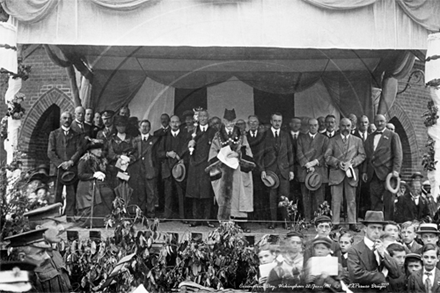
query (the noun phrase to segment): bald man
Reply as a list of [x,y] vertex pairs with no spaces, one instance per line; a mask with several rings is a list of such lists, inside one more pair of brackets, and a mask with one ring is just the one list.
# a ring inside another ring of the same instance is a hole
[[402,164],[402,148],[400,138],[396,133],[386,129],[386,120],[384,115],[377,115],[375,118],[375,123],[377,130],[368,137],[364,145],[367,157],[366,163],[363,167],[362,181],[369,183],[371,206],[371,210],[382,211],[383,209],[385,220],[393,220],[394,202],[392,193],[385,188],[385,181],[388,174],[391,173],[395,176],[399,176]]
[[[57,171],[57,176],[55,186],[55,202],[59,202],[63,203],[62,195],[62,191],[65,184],[62,182],[61,177],[64,172],[71,171],[76,172],[76,166],[81,154],[81,142],[79,134],[71,129],[72,119],[72,115],[68,112],[63,112],[60,117],[60,128],[50,132],[47,153],[48,157]],[[70,184],[66,185],[66,204],[65,213],[69,220],[76,214],[76,187],[77,183],[73,182]]]
[[340,211],[345,193],[345,197],[347,204],[347,209],[349,229],[356,232],[360,231],[356,226],[357,219],[356,212],[356,190],[359,180],[359,172],[358,168],[366,157],[363,145],[363,141],[359,138],[351,134],[351,122],[348,118],[344,118],[340,121],[339,134],[329,141],[329,145],[324,155],[326,163],[329,167],[329,185],[331,186],[332,204],[332,220],[335,229],[339,228],[340,220]]

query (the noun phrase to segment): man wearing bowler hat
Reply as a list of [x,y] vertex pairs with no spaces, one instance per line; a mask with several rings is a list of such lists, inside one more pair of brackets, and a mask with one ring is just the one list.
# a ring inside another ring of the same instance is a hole
[[52,251],[51,246],[45,241],[44,234],[48,229],[37,229],[5,238],[6,241],[10,241],[9,247],[12,247],[18,251],[19,255],[23,258],[22,260],[33,263],[38,267],[34,270],[36,277],[36,286],[37,292],[71,292],[72,290],[66,266],[61,256],[58,252]]
[[[303,199],[303,210],[306,221],[311,222],[313,218],[313,212],[317,211],[318,207],[324,200],[324,186],[318,185],[310,191],[306,184],[306,179],[316,177],[323,183],[327,183],[328,173],[324,158],[324,154],[327,148],[329,139],[318,132],[318,121],[315,119],[310,119],[308,123],[310,132],[304,135],[300,135],[298,139],[297,156],[300,166],[298,170],[298,178],[301,183],[301,191]],[[307,176],[313,173],[314,177]]]
[[185,215],[184,186],[184,179],[180,180],[173,177],[172,174],[173,167],[181,160],[183,160],[184,155],[187,154],[187,137],[183,130],[180,129],[180,118],[176,115],[172,115],[169,119],[170,131],[164,132],[162,139],[160,141],[158,151],[158,155],[161,160],[160,169],[161,167],[161,174],[164,184],[164,193],[165,197],[164,202],[164,213],[163,217],[166,219],[170,218],[174,216],[173,209],[173,203],[178,203],[178,214],[181,220],[186,219]]
[[391,173],[394,177],[398,178],[402,164],[402,148],[400,138],[396,133],[386,129],[386,120],[384,115],[377,115],[375,118],[375,123],[377,130],[369,136],[365,142],[364,146],[367,157],[366,162],[363,167],[362,181],[369,183],[371,204],[371,210],[383,211],[386,220],[393,220],[394,204],[394,197],[392,193],[384,187],[387,176]]
[[[273,171],[279,178],[279,187],[270,189],[269,198],[270,218],[272,222],[268,226],[269,229],[274,229],[276,225],[274,223],[277,219],[277,211],[279,199],[283,196],[290,199],[290,181],[294,179],[294,164],[293,151],[291,141],[289,134],[281,130],[283,119],[282,114],[278,113],[273,113],[270,119],[271,127],[266,133],[262,148],[262,154],[261,165],[262,171],[261,175],[263,179],[266,177],[266,171]],[[281,209],[283,221],[287,217],[285,209]]]
[[347,209],[349,229],[356,232],[360,232],[356,225],[357,220],[356,213],[356,190],[359,180],[359,174],[358,167],[365,159],[365,153],[362,140],[351,134],[351,122],[347,117],[340,120],[339,134],[329,141],[329,145],[324,156],[326,162],[330,169],[329,174],[329,185],[331,186],[332,204],[331,202],[333,223],[337,229],[340,223],[340,215],[341,205],[343,201],[344,195],[347,203]]
[[[386,252],[386,248],[380,240],[384,225],[387,223],[384,219],[382,211],[366,211],[365,220],[363,220],[365,236],[363,240],[353,245],[348,251],[348,260],[347,264],[350,278],[353,284],[360,285],[350,289],[356,292],[376,292],[380,286],[386,286],[386,277],[389,276],[396,279],[400,276],[400,271],[397,262]],[[383,269],[385,266],[386,270]]]
[[[76,191],[77,183],[74,179],[76,172],[77,163],[81,155],[80,136],[71,129],[72,115],[68,112],[64,112],[61,114],[60,121],[61,127],[51,132],[49,138],[47,154],[51,162],[55,167],[57,171],[55,185],[55,202],[63,202],[62,195],[63,187],[66,186],[66,204],[65,213],[69,221],[76,213]],[[66,176],[70,178],[68,181],[65,180]]]

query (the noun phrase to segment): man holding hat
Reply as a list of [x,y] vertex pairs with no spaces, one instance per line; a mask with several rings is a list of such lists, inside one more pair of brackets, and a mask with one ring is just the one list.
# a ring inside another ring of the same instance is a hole
[[44,234],[47,229],[39,229],[26,232],[5,238],[5,240],[10,241],[9,247],[15,248],[22,257],[24,261],[30,262],[36,265],[37,267],[34,271],[36,275],[36,287],[38,292],[69,292],[72,290],[70,282],[64,262],[60,255],[57,253],[52,253],[50,245],[44,240]]
[[[165,197],[164,202],[164,213],[163,217],[166,219],[173,217],[173,203],[178,203],[179,213],[180,219],[185,219],[184,194],[185,174],[183,174],[183,180],[177,179],[173,177],[172,171],[175,165],[181,160],[183,160],[183,156],[187,153],[187,137],[183,130],[180,129],[180,118],[176,115],[171,115],[169,124],[170,126],[170,131],[166,131],[159,144],[158,153],[158,157],[162,161],[160,165],[161,169],[161,174],[164,184],[164,193]],[[184,164],[181,168],[185,168]],[[175,196],[177,193],[177,199]]]
[[356,232],[360,231],[356,226],[357,219],[356,214],[356,190],[359,180],[359,173],[358,168],[365,159],[366,155],[364,150],[363,143],[361,139],[351,134],[351,122],[347,117],[340,120],[340,134],[329,141],[329,145],[324,155],[326,163],[330,167],[329,176],[329,184],[331,187],[332,201],[331,205],[332,211],[333,224],[338,228],[340,221],[340,212],[344,194],[347,204],[347,209],[349,229]]
[[385,186],[386,177],[391,173],[393,177],[398,178],[402,164],[402,148],[400,139],[397,133],[391,131],[386,128],[386,120],[384,115],[377,115],[375,119],[375,123],[377,130],[368,137],[364,145],[367,158],[366,162],[363,166],[362,180],[369,183],[370,188],[371,210],[383,211],[386,220],[393,220],[394,206],[394,196]]
[[[263,155],[262,156],[261,165],[262,171],[261,176],[263,180],[266,179],[269,171],[275,173],[279,180],[279,186],[276,188],[271,188],[269,194],[269,203],[271,223],[269,225],[269,229],[274,229],[276,225],[274,222],[277,221],[277,216],[278,202],[282,196],[290,198],[290,181],[294,179],[294,165],[293,150],[289,134],[282,130],[281,129],[283,118],[280,113],[273,113],[270,119],[271,127],[266,133],[262,148]],[[285,209],[281,209],[282,215],[282,220],[285,220],[287,217]]]
[[62,192],[64,185],[66,188],[66,204],[65,213],[69,220],[76,214],[76,189],[77,183],[75,179],[77,170],[76,171],[76,166],[81,154],[80,138],[77,133],[71,129],[72,117],[69,112],[63,112],[60,117],[60,121],[61,127],[51,132],[49,138],[47,153],[48,157],[57,170],[57,175],[55,183],[55,202],[63,202],[62,196]]
[[[318,133],[318,121],[315,119],[310,119],[308,123],[309,127],[309,133],[298,137],[297,157],[300,165],[298,172],[298,178],[301,183],[301,189],[303,200],[303,210],[306,221],[311,222],[313,218],[313,213],[318,210],[318,206],[324,201],[324,187],[321,183],[327,183],[328,179],[328,173],[324,158],[324,154],[327,148],[329,139],[325,135]],[[314,181],[310,184],[309,180]]]
[[[395,279],[399,277],[400,273],[397,262],[386,252],[385,246],[381,243],[380,238],[384,225],[388,222],[384,221],[383,211],[366,211],[365,220],[363,220],[365,236],[363,240],[353,245],[348,251],[348,269],[352,283],[356,283],[364,287],[359,287],[357,291],[376,292],[378,287],[386,283],[386,278],[385,274]],[[387,269],[388,273],[381,272],[384,265]]]
[[[252,153],[246,137],[246,132],[236,126],[236,116],[234,108],[231,110],[225,109],[224,116],[224,123],[219,131],[215,135],[212,141],[208,159],[210,164],[207,168],[211,175],[212,185],[218,206],[218,213],[217,217],[219,221],[228,221],[232,218],[236,220],[246,221],[249,213],[253,211],[253,197],[252,170],[255,166],[252,156]],[[242,229],[246,232],[250,232],[249,229],[242,226]]]

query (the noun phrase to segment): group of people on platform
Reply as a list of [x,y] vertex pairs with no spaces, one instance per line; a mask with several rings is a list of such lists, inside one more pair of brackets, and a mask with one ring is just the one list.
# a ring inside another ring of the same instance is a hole
[[440,265],[439,260],[440,250],[438,243],[440,233],[437,224],[414,221],[407,221],[400,225],[393,221],[385,221],[383,211],[367,211],[365,217],[362,221],[364,234],[361,238],[349,232],[343,231],[339,234],[331,235],[332,221],[328,216],[320,216],[315,219],[316,236],[308,240],[300,233],[291,231],[282,239],[271,237],[262,237],[256,248],[260,262],[259,273],[259,285],[255,286],[256,291],[290,292],[295,291],[344,292],[440,292]]
[[[97,225],[102,225],[102,218],[110,213],[115,195],[124,196],[132,213],[137,206],[149,217],[159,217],[164,221],[172,219],[190,220],[190,226],[204,225],[214,227],[210,219],[216,218],[220,221],[233,220],[240,224],[245,232],[250,231],[245,224],[249,219],[268,223],[268,228],[274,229],[279,221],[286,221],[288,210],[279,207],[280,198],[284,197],[298,204],[300,212],[307,223],[312,223],[319,205],[325,201],[331,205],[333,229],[340,229],[342,212],[350,229],[358,233],[357,220],[364,217],[366,210],[384,211],[385,220],[407,221],[412,216],[419,220],[436,212],[436,201],[431,195],[422,193],[420,172],[409,185],[402,183],[396,192],[390,186],[399,177],[402,164],[402,148],[399,136],[383,115],[377,115],[373,125],[365,115],[358,120],[353,114],[341,119],[337,128],[335,115],[308,119],[293,117],[286,124],[281,113],[272,113],[269,125],[261,125],[257,115],[250,115],[247,122],[236,117],[235,110],[225,110],[223,120],[218,117],[210,118],[207,110],[186,111],[183,116],[162,114],[160,120],[161,128],[151,133],[151,122],[131,117],[128,107],[122,107],[118,113],[108,110],[98,113],[78,106],[73,115],[65,111],[60,116],[60,128],[50,132],[47,154],[56,172],[55,187],[55,202],[63,202],[63,188],[66,197],[65,213],[70,220],[78,216],[86,217],[93,213]],[[159,206],[164,210],[158,215]]]

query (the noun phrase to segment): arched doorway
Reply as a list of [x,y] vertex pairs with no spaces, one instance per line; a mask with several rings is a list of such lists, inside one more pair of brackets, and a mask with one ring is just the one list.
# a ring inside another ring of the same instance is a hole
[[399,135],[401,142],[403,155],[403,159],[402,163],[401,172],[403,179],[409,179],[413,171],[412,169],[413,167],[411,148],[407,134],[404,128],[397,117],[394,117],[388,122],[391,123],[395,126],[395,132]]
[[47,156],[47,148],[49,136],[50,132],[58,128],[59,128],[60,114],[60,109],[55,103],[47,109],[39,119],[32,133],[29,146],[29,150],[28,154],[35,160],[35,165],[37,166],[40,164],[45,164],[49,165],[49,160]]

